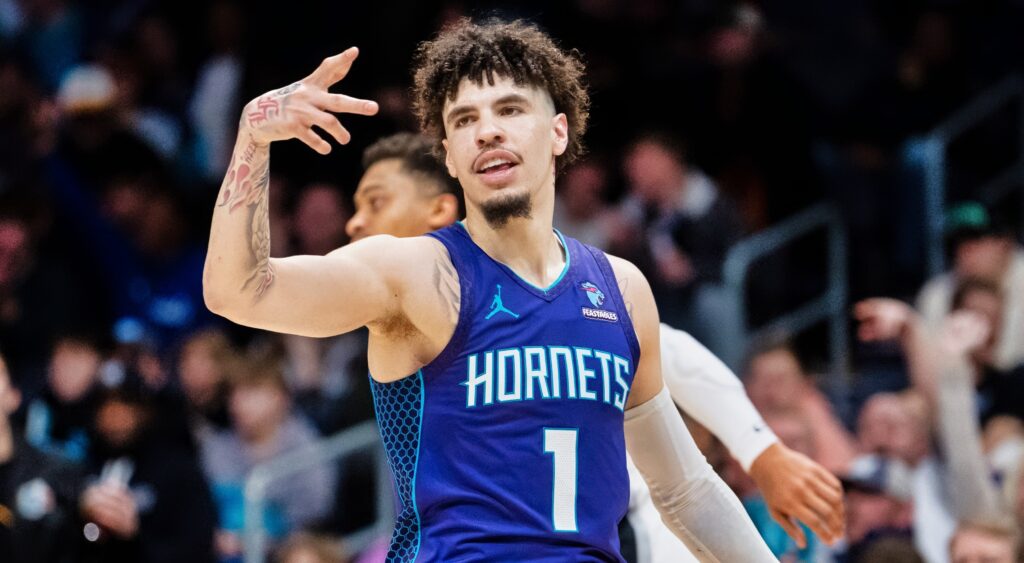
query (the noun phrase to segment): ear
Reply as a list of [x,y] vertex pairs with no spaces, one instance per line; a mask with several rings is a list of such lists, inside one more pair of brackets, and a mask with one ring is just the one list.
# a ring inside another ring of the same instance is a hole
[[567,118],[564,113],[559,113],[552,118],[552,129],[553,151],[554,156],[561,156],[566,150],[568,143],[568,129]]
[[457,172],[449,150],[449,145],[447,139],[443,139],[442,144],[445,151],[445,165],[449,174],[453,178],[457,178]]
[[428,224],[433,231],[450,225],[458,221],[459,208],[457,196],[450,193],[443,193],[434,197],[431,202],[428,214]]

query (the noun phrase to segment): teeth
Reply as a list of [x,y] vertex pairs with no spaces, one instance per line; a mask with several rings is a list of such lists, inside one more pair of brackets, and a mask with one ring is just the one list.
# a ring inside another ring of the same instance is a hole
[[481,171],[484,171],[492,167],[501,165],[506,164],[511,164],[511,162],[505,159],[497,158],[486,161],[480,168]]

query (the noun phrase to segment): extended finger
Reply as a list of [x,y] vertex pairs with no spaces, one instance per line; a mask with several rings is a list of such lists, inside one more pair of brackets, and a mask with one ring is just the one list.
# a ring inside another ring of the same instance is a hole
[[841,505],[843,497],[843,493],[841,484],[835,476],[822,468],[818,467],[813,471],[812,475],[805,479],[805,486],[828,502],[835,505]]
[[831,536],[822,536],[826,539],[837,536],[841,533],[845,526],[845,511],[841,501],[835,502],[820,494],[815,497],[812,492],[811,500],[808,501],[809,507],[813,508],[818,515],[828,526],[831,532]]
[[329,94],[324,94],[319,105],[325,110],[337,113],[347,113],[371,116],[376,114],[379,108],[377,103],[373,101],[356,98],[341,94]]
[[311,129],[306,129],[298,134],[296,138],[297,138],[311,148],[322,155],[330,154],[331,150],[331,145]]
[[330,114],[322,112],[317,117],[314,122],[319,127],[332,136],[338,143],[343,145],[348,143],[351,139],[351,135],[341,124],[337,118]]
[[827,519],[828,512],[826,504],[826,509],[819,513],[819,508],[813,508],[806,503],[797,507],[793,512],[793,516],[798,520],[807,526],[817,535],[823,538],[828,539],[832,538],[834,532],[831,528]]
[[352,47],[338,54],[324,59],[319,66],[307,79],[310,82],[325,89],[344,78],[351,68],[353,61],[358,57],[358,48]]
[[788,516],[776,510],[769,508],[769,514],[785,531],[796,543],[801,550],[806,547],[806,538],[802,529]]

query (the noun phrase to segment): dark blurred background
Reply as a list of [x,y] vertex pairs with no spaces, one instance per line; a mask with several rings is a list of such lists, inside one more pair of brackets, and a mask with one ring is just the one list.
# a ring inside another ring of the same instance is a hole
[[[336,90],[380,102],[379,116],[346,118],[354,142],[323,158],[295,141],[274,145],[271,193],[272,255],[323,254],[343,244],[363,149],[382,135],[417,128],[409,110],[410,64],[416,45],[459,17],[528,18],[586,61],[593,105],[587,157],[561,174],[556,224],[567,233],[636,261],[651,279],[664,321],[689,331],[744,375],[755,404],[822,447],[811,455],[839,473],[857,473],[855,460],[874,454],[917,468],[929,449],[929,414],[918,411],[899,346],[857,343],[848,315],[828,326],[828,312],[770,335],[788,346],[767,346],[753,331],[831,288],[830,304],[845,312],[862,297],[887,296],[913,302],[936,324],[953,306],[953,290],[978,277],[998,287],[992,322],[1002,327],[993,365],[1010,382],[998,388],[1014,418],[1024,409],[1024,308],[1024,256],[1020,251],[1024,94],[1013,77],[1024,69],[1024,1],[880,1],[577,0],[561,2],[309,2],[0,0],[0,347],[19,397],[8,416],[14,441],[44,457],[5,463],[0,435],[0,550],[22,546],[16,561],[241,561],[242,484],[252,466],[372,418],[362,334],[315,341],[251,331],[212,316],[203,305],[201,275],[211,210],[231,153],[241,108],[248,100],[307,75],[323,58],[356,44],[361,58]],[[372,462],[357,460],[315,468],[275,491],[263,525],[285,561],[342,561],[336,538],[373,521]],[[822,209],[845,242],[838,263],[823,229],[776,249],[751,266],[738,303],[723,267],[734,244],[787,223],[806,210]],[[901,513],[915,501],[869,489],[879,513],[851,535],[847,548],[892,528],[923,543],[944,542]],[[801,551],[779,544],[782,560],[855,560],[848,549]],[[936,128],[967,107],[969,126],[953,137],[935,136]],[[1007,94],[987,113],[970,110],[973,100]],[[902,445],[889,443],[896,428],[920,430]],[[943,175],[938,206],[925,205],[934,189],[934,173]],[[986,182],[1003,174],[1005,189],[985,190]],[[24,488],[45,467],[44,488]],[[120,475],[133,494],[105,485]],[[1006,443],[1017,448],[1024,430],[1015,427]],[[942,137],[945,161],[937,161],[934,140]],[[928,258],[939,247],[944,265]]]

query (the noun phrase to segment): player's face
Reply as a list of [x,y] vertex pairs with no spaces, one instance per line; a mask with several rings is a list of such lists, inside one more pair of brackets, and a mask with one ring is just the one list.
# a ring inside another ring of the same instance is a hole
[[446,102],[443,111],[445,133],[446,165],[450,174],[458,179],[464,190],[468,210],[479,209],[522,198],[532,200],[539,191],[554,184],[555,158],[564,153],[568,141],[567,122],[564,114],[556,114],[550,97],[546,92],[534,87],[517,85],[509,78],[497,78],[494,85],[478,85],[464,78],[454,99]]
[[418,183],[416,176],[406,172],[400,160],[396,158],[378,161],[368,168],[361,179],[354,197],[355,213],[346,225],[346,231],[353,242],[369,236],[384,234],[400,237],[420,236],[454,222],[455,218],[453,212],[439,216],[438,199],[446,196],[434,195]]

